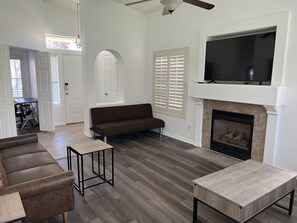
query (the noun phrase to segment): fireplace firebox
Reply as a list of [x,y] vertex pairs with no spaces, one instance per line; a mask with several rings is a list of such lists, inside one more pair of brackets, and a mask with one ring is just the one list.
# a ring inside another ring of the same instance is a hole
[[251,159],[252,140],[253,134],[254,116],[252,115],[243,114],[216,110],[212,110],[211,136],[210,143],[210,149],[244,160]]

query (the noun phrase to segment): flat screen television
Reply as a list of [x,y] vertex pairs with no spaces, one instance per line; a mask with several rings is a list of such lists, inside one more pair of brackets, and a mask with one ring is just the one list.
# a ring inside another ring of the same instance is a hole
[[230,82],[232,81],[249,83],[250,82],[256,81],[260,83],[265,82],[271,83],[271,81],[276,33],[275,31],[270,31],[268,32],[248,35],[221,39],[216,39],[207,41],[206,46],[205,71],[204,76],[205,81],[226,81]]

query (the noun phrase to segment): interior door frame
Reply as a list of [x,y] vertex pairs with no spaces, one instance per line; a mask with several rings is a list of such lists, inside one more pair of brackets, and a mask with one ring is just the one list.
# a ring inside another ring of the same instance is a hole
[[3,84],[3,86],[0,86],[4,90],[3,94],[0,95],[0,138],[15,136],[17,135],[16,124],[15,112],[14,107],[14,102],[12,90],[11,79],[10,63],[9,46],[5,44],[0,44],[0,68],[3,72],[4,75],[2,75],[3,81],[1,81],[0,85]]

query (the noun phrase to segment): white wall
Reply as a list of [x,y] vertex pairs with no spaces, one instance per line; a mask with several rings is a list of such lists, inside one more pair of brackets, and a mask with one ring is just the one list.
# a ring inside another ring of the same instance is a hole
[[[287,4],[288,8],[291,12],[291,19],[289,32],[288,51],[286,57],[286,72],[284,84],[287,88],[287,96],[285,101],[286,105],[283,107],[281,115],[279,131],[278,146],[279,150],[277,154],[278,157],[277,162],[278,165],[297,171],[297,164],[296,160],[297,156],[296,142],[297,126],[297,116],[296,118],[297,110],[297,89],[296,85],[297,81],[297,76],[296,74],[297,66],[296,62],[297,54],[297,5],[295,0],[293,5]],[[291,3],[294,1],[285,1]]]
[[84,98],[86,99],[85,110],[85,133],[89,134],[89,108],[95,107],[96,103],[95,74],[95,63],[98,53],[105,49],[113,50],[119,53],[123,60],[125,81],[125,103],[129,104],[134,103],[142,103],[146,101],[146,93],[145,89],[146,83],[145,65],[146,35],[146,16],[129,8],[111,1],[101,0],[81,0],[82,25],[83,55],[83,64],[85,87],[84,85],[85,93]]
[[38,50],[44,50],[45,47],[44,34],[43,3],[43,0],[28,0],[24,1],[16,0],[0,0],[0,43],[5,44],[12,46]]
[[50,34],[66,36],[77,36],[78,32],[76,11],[71,10],[65,7],[59,6],[55,4],[46,2],[44,2],[44,10],[45,28],[45,32],[46,34]]
[[[264,0],[260,2],[256,0],[246,1],[228,0],[224,1],[216,0],[209,1],[217,6],[211,11],[204,10],[184,3],[170,16],[161,16],[161,12],[151,13],[148,17],[147,72],[148,76],[147,81],[149,84],[147,89],[148,97],[152,98],[153,62],[153,52],[159,50],[183,47],[189,47],[189,57],[188,78],[189,82],[196,81],[198,77],[199,33],[201,28],[209,27],[263,16],[286,11],[291,11],[291,22],[289,26],[289,37],[285,74],[285,78],[284,85],[288,86],[287,92],[286,103],[281,114],[280,121],[280,128],[278,140],[279,148],[276,164],[280,166],[294,170],[297,170],[297,164],[296,160],[297,154],[296,143],[297,121],[295,117],[297,113],[297,90],[296,86],[297,81],[296,70],[297,47],[296,45],[297,33],[297,6],[295,1],[291,0],[279,1]],[[194,104],[191,98],[188,98],[187,115],[186,119],[180,119],[159,114],[154,115],[161,118],[166,122],[165,133],[189,142],[194,142]],[[235,94],[240,94],[240,92],[235,92]]]

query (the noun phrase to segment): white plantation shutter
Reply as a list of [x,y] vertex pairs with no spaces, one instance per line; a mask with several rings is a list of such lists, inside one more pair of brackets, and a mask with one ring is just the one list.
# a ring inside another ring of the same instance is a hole
[[155,52],[154,55],[154,110],[156,111],[174,115],[177,116],[184,116],[185,112],[185,94],[186,70],[185,72],[186,64],[186,56],[187,48],[178,49]]
[[167,107],[167,102],[168,82],[168,56],[166,55],[161,55],[155,57],[155,105],[156,107],[166,109]]

